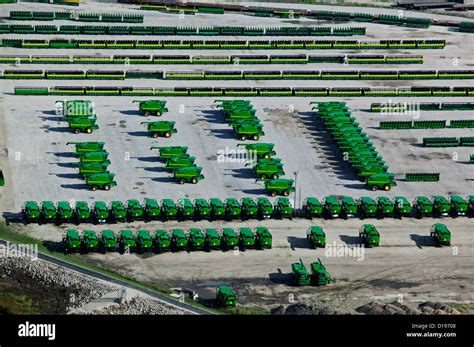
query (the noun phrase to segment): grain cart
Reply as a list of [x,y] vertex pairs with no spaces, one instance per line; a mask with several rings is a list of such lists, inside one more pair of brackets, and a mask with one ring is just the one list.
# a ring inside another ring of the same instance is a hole
[[182,198],[177,200],[178,214],[179,218],[183,220],[188,219],[192,219],[194,216],[195,211],[194,208],[193,204],[190,199],[184,198]]
[[178,182],[179,184],[190,183],[195,184],[199,181],[205,178],[201,173],[202,169],[202,167],[194,166],[190,166],[188,167],[183,167],[175,169],[173,173],[174,177]]
[[133,103],[139,103],[139,109],[140,113],[147,117],[150,116],[160,116],[164,113],[168,112],[168,110],[165,105],[166,105],[166,101],[162,100],[148,100],[144,101],[134,100]]
[[166,169],[170,169],[172,170],[177,168],[193,166],[196,158],[187,154],[186,155],[174,157],[167,160],[165,167]]
[[394,209],[394,205],[392,201],[387,197],[383,196],[377,198],[377,214],[379,218],[390,217],[393,215]]
[[105,144],[104,142],[95,142],[90,141],[86,142],[67,142],[66,146],[67,145],[75,145],[75,150],[77,154],[91,152],[99,152],[103,151],[103,148]]
[[172,199],[162,199],[161,202],[161,216],[168,220],[171,219],[177,219],[178,215],[178,210],[176,205]]
[[90,117],[88,118],[74,118],[68,119],[68,125],[72,132],[76,133],[74,134],[78,134],[81,132],[90,134],[91,133],[95,130],[99,129],[98,125],[96,125],[96,122],[94,118]]
[[115,222],[125,222],[126,220],[127,215],[127,211],[124,205],[121,201],[112,201],[109,208],[111,216]]
[[452,195],[451,197],[450,195],[451,215],[454,217],[460,216],[464,216],[467,214],[468,208],[468,202],[464,199],[458,195]]
[[311,244],[314,248],[319,247],[324,248],[326,244],[326,236],[321,226],[311,226],[307,231],[306,235],[307,239]]
[[450,246],[451,242],[451,234],[449,230],[446,226],[446,225],[440,223],[436,223],[431,227],[430,231],[430,235],[431,237],[438,246]]
[[76,201],[75,206],[75,210],[74,210],[76,222],[79,223],[83,222],[87,222],[90,220],[91,214],[88,204],[84,201]]
[[117,250],[117,239],[115,233],[111,230],[103,230],[101,234],[100,243],[100,247],[103,253],[104,253],[108,251],[112,251],[112,252]]
[[57,219],[58,223],[63,223],[70,222],[72,219],[74,214],[69,202],[65,201],[61,201],[57,203]]
[[401,218],[404,217],[409,217],[411,213],[412,207],[410,203],[406,197],[401,196],[397,196],[395,197],[394,198],[394,216]]
[[129,199],[131,200],[127,200],[127,213],[128,219],[129,221],[142,220],[144,216],[144,211],[142,206],[138,200],[134,199]]
[[106,190],[107,191],[111,189],[109,188],[116,186],[117,182],[113,180],[115,174],[112,174],[109,173],[105,174],[96,174],[90,175],[86,177],[86,185],[90,187],[92,191],[96,191],[98,189]]
[[223,285],[218,287],[216,295],[216,303],[218,307],[235,307],[237,302],[236,298],[236,294],[230,287],[226,286]]
[[155,250],[159,252],[168,251],[170,248],[171,243],[171,239],[167,231],[162,229],[159,229],[155,230]]
[[188,239],[183,229],[172,229],[171,232],[171,248],[173,251],[177,251],[186,249],[188,245]]
[[433,216],[441,217],[444,216],[448,216],[450,212],[451,208],[450,203],[445,197],[440,195],[437,195],[433,197],[432,204],[432,212]]
[[206,228],[205,231],[205,243],[204,248],[209,251],[215,249],[217,249],[221,247],[221,237],[219,233],[216,229],[212,228]]
[[239,218],[241,215],[241,206],[236,198],[227,198],[225,201],[225,215],[228,220],[234,219],[235,218]]
[[205,242],[205,238],[202,232],[199,228],[192,228],[188,230],[189,239],[188,243],[191,250],[201,250],[204,248]]
[[320,259],[318,257],[318,262],[314,262],[310,264],[311,272],[311,284],[317,286],[326,285],[330,283],[330,276],[326,269],[326,268],[322,263]]
[[254,167],[258,165],[266,165],[277,166],[281,168],[283,167],[283,164],[280,158],[273,157],[269,158],[265,158],[261,157],[263,158],[257,158],[257,159],[246,163],[245,166],[254,165]]
[[323,212],[323,216],[325,219],[336,218],[340,216],[342,210],[340,202],[335,197],[331,196],[328,196],[324,198],[323,203],[324,208]]
[[216,219],[224,217],[226,212],[226,208],[224,204],[220,199],[216,198],[211,198],[209,201],[211,208],[211,217],[212,219]]
[[111,162],[107,161],[106,162],[98,163],[79,163],[79,175],[84,178],[90,175],[97,174],[105,173],[106,174],[110,173],[107,169]]
[[99,240],[97,236],[94,231],[90,230],[84,230],[82,238],[82,244],[84,253],[85,252],[93,251],[97,251],[99,247]]
[[377,203],[370,197],[366,196],[362,196],[359,200],[358,202],[358,206],[360,218],[373,218],[377,216]]
[[242,218],[255,218],[257,215],[258,211],[258,207],[254,200],[250,197],[245,197],[241,199],[241,214]]
[[432,215],[433,209],[432,205],[429,199],[425,196],[419,196],[415,198],[413,205],[414,210],[417,217],[418,218],[426,217],[430,217]]
[[242,250],[244,250],[247,248],[253,248],[255,245],[256,238],[253,232],[250,228],[244,227],[239,229],[239,245]]
[[26,201],[23,206],[22,209],[23,220],[25,224],[31,223],[34,222],[39,222],[40,217],[41,213],[40,208],[37,203],[36,201]]
[[137,246],[137,242],[135,236],[132,232],[131,230],[121,230],[119,236],[119,249],[121,253],[128,252],[135,250]]
[[57,212],[56,207],[52,201],[43,201],[41,204],[40,221],[45,223],[49,222],[53,222],[56,220],[57,216]]
[[159,121],[155,122],[144,122],[140,123],[143,125],[143,124],[147,125],[147,130],[149,131],[150,135],[152,138],[156,138],[159,136],[169,138],[172,134],[177,132],[177,131],[174,127],[174,126],[176,122],[172,121]]
[[282,197],[278,197],[275,202],[274,209],[275,213],[281,218],[288,218],[291,220],[294,214],[294,208],[292,202],[288,198]]
[[355,217],[357,213],[357,209],[358,209],[357,203],[352,197],[346,196],[342,196],[341,198],[340,196],[341,210],[341,216],[345,219]]
[[105,202],[101,201],[97,201],[95,202],[94,202],[92,210],[93,212],[94,219],[96,223],[106,223],[109,217],[109,210]]
[[110,164],[110,161],[108,161],[108,157],[109,153],[106,151],[101,151],[99,152],[93,152],[81,153],[79,157],[80,162],[81,164],[90,163],[104,163],[108,165]]
[[293,186],[294,180],[292,179],[277,179],[275,180],[265,180],[265,188],[270,195],[273,196],[280,195],[289,196],[290,192],[292,192],[296,190]]
[[253,168],[253,172],[258,178],[258,180],[265,180],[269,178],[273,179],[277,179],[281,176],[285,175],[285,173],[283,169],[281,164],[277,165],[258,164]]
[[248,139],[251,139],[255,141],[259,140],[260,136],[264,136],[265,134],[262,129],[263,126],[254,122],[243,122],[234,126],[234,131],[236,132],[237,136],[240,140],[244,141]]
[[183,156],[187,154],[188,147],[186,146],[165,146],[167,147],[152,146],[151,149],[158,149],[160,159],[166,160],[174,157],[178,157]]
[[386,191],[388,191],[393,187],[397,185],[395,181],[393,180],[394,176],[393,174],[385,174],[379,173],[381,174],[374,174],[367,177],[366,182],[366,183],[369,188],[370,189],[374,191],[382,189]]
[[371,224],[365,224],[360,227],[359,234],[359,236],[366,247],[375,247],[379,246],[380,239],[380,235],[377,230],[375,226]]
[[151,252],[153,249],[153,240],[150,234],[147,230],[138,230],[137,235],[137,249],[141,252]]
[[238,246],[239,241],[237,233],[231,228],[223,228],[222,231],[222,237],[221,242],[225,250],[233,249],[234,248]]
[[145,217],[147,221],[155,220],[159,218],[161,213],[159,204],[158,203],[155,199],[147,198],[144,200],[144,204],[143,208]]
[[303,202],[302,209],[302,213],[303,217],[311,219],[314,217],[321,217],[323,213],[323,206],[319,200],[317,198],[313,197],[307,197]]
[[258,197],[256,200],[258,208],[258,215],[260,219],[270,219],[273,213],[273,206],[271,202],[265,197]]
[[292,281],[294,285],[299,286],[305,286],[310,285],[311,281],[310,275],[308,272],[301,259],[299,263],[294,263],[291,265],[292,271]]
[[194,218],[197,219],[210,219],[211,217],[211,213],[212,211],[211,206],[207,200],[200,198],[194,200]]
[[89,100],[72,100],[68,101],[55,101],[55,105],[59,115],[66,117],[87,117],[91,116],[95,114],[95,106],[93,102]]
[[256,245],[261,249],[271,249],[272,247],[272,236],[268,229],[267,228],[262,226],[255,227]]
[[275,144],[271,143],[265,143],[245,144],[241,143],[236,146],[242,146],[246,148],[249,156],[251,158],[269,158],[274,155],[277,153],[273,150]]
[[68,229],[63,237],[63,243],[65,248],[65,252],[68,253],[80,251],[81,247],[81,239],[79,234],[77,230],[73,229]]

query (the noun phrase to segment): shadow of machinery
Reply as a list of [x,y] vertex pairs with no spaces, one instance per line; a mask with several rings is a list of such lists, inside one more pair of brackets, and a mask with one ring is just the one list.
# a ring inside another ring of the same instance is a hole
[[292,273],[283,273],[281,269],[279,268],[278,267],[277,272],[268,274],[269,278],[270,281],[274,284],[278,284],[293,285],[292,277]]
[[311,244],[307,239],[306,237],[300,237],[289,236],[287,239],[290,245],[290,248],[293,250],[297,249],[295,248],[311,249],[313,248]]
[[362,244],[362,241],[359,236],[341,235],[339,237],[341,241],[348,245]]
[[435,242],[431,236],[422,235],[414,234],[410,234],[410,239],[414,241],[417,247],[421,248],[424,247],[435,247],[437,246]]

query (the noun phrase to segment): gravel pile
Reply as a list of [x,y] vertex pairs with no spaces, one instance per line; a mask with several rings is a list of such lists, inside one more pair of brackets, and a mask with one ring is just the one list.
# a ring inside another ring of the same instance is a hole
[[110,315],[181,315],[188,314],[187,312],[176,308],[156,300],[145,299],[141,297],[135,296],[121,304],[117,305],[113,305],[100,309],[92,311],[91,314]]
[[286,307],[281,305],[276,308],[271,310],[272,315],[329,315],[340,314],[336,311],[325,307],[316,307],[310,306],[303,304],[294,304]]
[[428,301],[420,304],[403,304],[396,301],[389,303],[376,302],[371,302],[356,308],[356,312],[372,315],[451,315],[460,314],[459,311],[441,303],[436,303]]
[[86,303],[101,297],[105,294],[115,290],[112,286],[105,285],[90,278],[77,273],[54,265],[40,260],[33,261],[29,258],[13,257],[0,257],[0,279],[9,276],[17,276],[22,275],[30,279],[39,285],[73,289],[73,296],[71,297],[69,309],[79,307]]

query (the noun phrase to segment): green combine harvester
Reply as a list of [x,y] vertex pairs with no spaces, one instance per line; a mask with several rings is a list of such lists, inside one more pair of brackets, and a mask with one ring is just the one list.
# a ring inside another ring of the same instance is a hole
[[439,223],[437,223],[432,226],[430,231],[430,235],[433,240],[437,245],[438,246],[450,246],[451,244],[451,234],[449,230],[446,226],[446,225]]
[[39,223],[40,219],[41,211],[36,201],[26,201],[22,207],[22,211],[23,219],[24,224],[35,222]]
[[181,157],[186,155],[187,153],[188,147],[186,146],[165,146],[167,147],[152,146],[151,149],[156,149],[159,151],[159,155],[160,159],[166,160],[169,159],[176,157]]
[[318,257],[318,262],[314,262],[310,264],[311,272],[311,284],[314,285],[319,286],[326,285],[330,283],[330,276],[326,269],[326,268],[322,263],[320,259]]
[[265,188],[268,193],[273,197],[278,195],[289,196],[290,192],[294,192],[296,190],[293,186],[294,180],[290,179],[275,179],[273,180],[265,180]]
[[96,118],[94,117],[90,117],[86,118],[69,118],[68,121],[68,125],[72,132],[76,134],[82,133],[81,132],[90,134],[95,130],[99,129],[98,125],[96,125]]
[[375,226],[371,224],[365,224],[360,227],[359,234],[359,236],[365,246],[370,247],[375,247],[379,246],[380,239],[380,235]]
[[103,142],[97,142],[89,141],[87,142],[67,142],[66,146],[67,145],[75,145],[75,152],[78,154],[92,152],[103,152],[105,143]]
[[96,174],[90,175],[86,177],[86,185],[93,191],[95,191],[99,189],[108,191],[109,190],[113,187],[117,185],[117,183],[114,179],[115,174],[106,173],[102,173],[100,174]]
[[105,253],[109,251],[113,252],[117,250],[118,244],[117,239],[115,233],[111,230],[103,230],[101,234],[100,243],[100,249],[101,247],[103,253]]
[[314,248],[321,247],[319,248],[324,248],[326,244],[326,236],[321,226],[311,226],[307,231],[307,236],[306,234],[307,239],[311,244]]
[[151,137],[153,138],[157,138],[159,136],[169,138],[172,134],[177,133],[177,131],[174,127],[175,123],[174,121],[158,121],[154,122],[144,122],[140,123],[143,124],[147,125],[148,132],[149,132]]
[[174,170],[173,175],[179,184],[190,183],[195,184],[199,181],[205,178],[201,173],[202,169],[202,167],[194,166],[190,166],[188,167],[181,167]]
[[311,277],[301,259],[299,263],[294,263],[291,265],[292,273],[292,281],[294,285],[299,286],[306,286],[311,284]]
[[263,158],[267,158],[267,159],[276,154],[276,153],[273,149],[275,144],[271,143],[263,143],[247,144],[241,143],[236,146],[241,146],[246,148],[248,154],[251,159]]
[[147,117],[150,116],[161,116],[169,110],[166,107],[166,101],[162,100],[148,100],[144,101],[134,100],[133,103],[138,103],[139,105],[139,110],[141,114]]
[[272,236],[268,229],[267,228],[262,226],[259,226],[255,228],[256,245],[261,249],[271,249],[272,247]]
[[218,307],[235,307],[237,302],[236,294],[230,287],[222,285],[218,287],[216,295],[216,302]]
[[169,159],[167,159],[165,167],[167,169],[173,170],[177,168],[185,167],[189,167],[195,165],[194,163],[196,158],[187,154],[186,155],[178,156],[173,157]]
[[301,211],[303,216],[303,217],[311,219],[314,217],[321,217],[323,213],[323,206],[319,200],[317,198],[313,197],[307,197],[303,202]]
[[68,229],[63,237],[63,241],[64,247],[66,253],[76,252],[80,252],[82,244],[80,235],[76,229]]

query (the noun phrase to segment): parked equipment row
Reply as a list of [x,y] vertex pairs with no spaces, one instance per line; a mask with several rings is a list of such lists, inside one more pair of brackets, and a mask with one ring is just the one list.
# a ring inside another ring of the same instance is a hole
[[474,137],[460,137],[459,138],[455,137],[423,137],[423,145],[426,147],[448,147],[467,146],[471,147],[474,146]]
[[139,14],[99,13],[86,13],[68,12],[64,11],[60,12],[26,11],[10,11],[9,20],[29,20],[42,21],[65,20],[69,20],[89,22],[115,22],[138,23],[143,23],[143,15]]
[[64,49],[68,48],[91,49],[142,49],[146,50],[155,49],[262,49],[363,49],[444,49],[446,40],[430,39],[425,40],[421,39],[409,40],[383,40],[371,42],[367,42],[356,40],[114,40],[50,39],[1,39],[1,47],[28,48],[59,48]]
[[405,112],[417,110],[426,110],[424,111],[441,110],[445,111],[452,110],[474,110],[474,103],[464,102],[451,102],[447,103],[431,102],[411,103],[405,102],[403,103],[391,103],[387,104],[383,103],[372,103],[370,108],[371,112]]
[[7,79],[105,79],[112,80],[135,79],[191,80],[267,80],[272,79],[276,80],[287,79],[295,80],[310,79],[335,80],[383,80],[388,79],[392,80],[425,79],[474,79],[474,70],[432,70],[428,71],[418,70],[414,71],[404,70],[395,71],[365,70],[354,71],[346,70],[341,71],[333,70],[294,70],[284,71],[280,70],[270,71],[266,70],[248,71],[237,70],[195,71],[173,71],[125,70],[16,70],[1,70],[0,77]]
[[36,87],[23,86],[14,88],[15,95],[60,95],[69,96],[80,95],[103,96],[180,96],[207,97],[220,96],[245,97],[272,96],[281,97],[285,96],[306,97],[361,97],[365,96],[370,97],[402,96],[411,97],[429,96],[440,97],[474,97],[474,87],[470,86],[455,87],[443,86],[427,86],[374,88],[366,87],[305,87],[185,87],[163,88],[121,86],[111,87],[85,86],[70,86]]
[[71,131],[77,134],[82,133],[80,132],[90,134],[95,130],[100,129],[96,123],[97,118],[95,111],[94,104],[89,100],[78,100],[68,101],[64,101],[56,101],[56,112],[64,117],[64,119],[68,124]]
[[81,252],[97,251],[101,250],[102,252],[113,251],[128,252],[132,251],[145,252],[156,252],[188,250],[207,250],[209,251],[219,249],[228,250],[239,249],[243,250],[255,248],[262,249],[268,249],[272,247],[272,236],[266,227],[258,226],[253,230],[247,227],[240,227],[237,232],[232,228],[223,228],[221,232],[213,228],[206,228],[204,231],[199,228],[190,228],[187,233],[182,229],[172,229],[169,231],[162,229],[158,229],[151,233],[147,230],[138,230],[135,234],[130,230],[122,230],[117,234],[110,230],[105,230],[101,232],[100,236],[91,230],[84,230],[82,235],[75,229],[68,229],[63,237],[63,241],[66,252],[83,251]]
[[[208,36],[342,36],[365,35],[366,30],[362,27],[252,27],[231,26],[199,27],[156,26],[126,26],[114,25],[110,26],[104,25],[37,25],[12,24],[0,24],[0,34],[48,34],[71,35],[141,35],[164,36],[172,36],[176,35],[183,36],[193,35]],[[120,17],[108,17],[118,20]]]
[[447,120],[430,120],[428,121],[381,121],[379,124],[379,129],[389,130],[412,129],[430,129],[453,128],[474,128],[474,120],[451,120],[447,126]]
[[75,55],[71,56],[65,55],[0,55],[0,63],[17,64],[122,64],[126,63],[133,64],[231,64],[237,65],[252,64],[298,64],[317,63],[360,64],[419,64],[423,63],[423,56],[419,55],[315,55],[300,54],[290,55],[285,55],[201,55],[197,56],[181,55]]
[[256,141],[265,134],[263,130],[263,126],[256,115],[256,111],[249,100],[219,100],[217,106],[221,111],[226,121],[233,129],[236,135],[240,140],[244,141],[248,139]]

